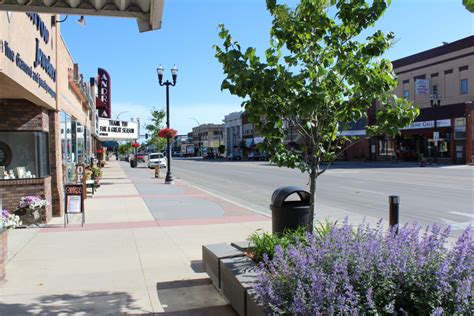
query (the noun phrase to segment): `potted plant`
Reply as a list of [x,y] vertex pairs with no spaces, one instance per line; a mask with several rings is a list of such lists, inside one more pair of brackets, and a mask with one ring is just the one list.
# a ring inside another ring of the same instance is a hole
[[21,223],[20,218],[16,215],[12,214],[7,210],[5,209],[0,212],[0,286],[2,286],[5,280],[5,268],[7,260],[8,250],[8,229],[12,229],[22,224]]
[[95,181],[96,184],[98,184],[100,179],[102,175],[102,169],[97,166],[93,166],[91,169],[91,179]]
[[34,196],[26,196],[21,198],[18,208],[14,211],[15,215],[19,216],[24,225],[29,225],[38,224],[46,221],[46,211],[45,207],[50,204],[44,197]]

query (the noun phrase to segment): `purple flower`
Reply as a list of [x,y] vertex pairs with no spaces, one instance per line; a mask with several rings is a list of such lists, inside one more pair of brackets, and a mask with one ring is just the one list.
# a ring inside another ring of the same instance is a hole
[[275,314],[294,314],[305,315],[336,314],[353,315],[393,313],[397,312],[411,314],[468,314],[473,308],[472,297],[472,286],[474,266],[474,249],[470,227],[466,230],[451,249],[446,246],[450,228],[443,229],[438,225],[433,225],[422,232],[419,224],[407,225],[398,228],[398,233],[393,229],[385,233],[380,222],[374,230],[364,224],[355,229],[346,221],[341,227],[334,226],[324,237],[309,235],[305,244],[297,243],[283,250],[280,246],[275,247],[275,256],[271,261],[266,258],[259,268],[256,290],[263,305]]

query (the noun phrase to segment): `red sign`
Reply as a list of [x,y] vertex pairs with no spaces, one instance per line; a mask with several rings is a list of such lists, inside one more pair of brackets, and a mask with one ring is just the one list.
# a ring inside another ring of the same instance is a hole
[[101,68],[98,68],[98,96],[96,100],[96,107],[99,113],[99,117],[104,118],[111,118],[111,89],[110,82],[111,84],[110,76],[107,71]]

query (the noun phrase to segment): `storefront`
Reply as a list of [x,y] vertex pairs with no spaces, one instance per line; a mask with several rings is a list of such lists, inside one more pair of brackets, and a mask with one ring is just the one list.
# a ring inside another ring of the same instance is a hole
[[49,202],[46,211],[46,220],[62,214],[63,200],[63,184],[71,181],[75,164],[90,159],[91,146],[90,117],[92,108],[83,90],[79,95],[75,90],[81,87],[82,81],[77,80],[77,69],[59,33],[59,24],[53,25],[50,14],[0,12],[0,198],[4,208],[15,210],[21,198],[25,196],[41,196]]

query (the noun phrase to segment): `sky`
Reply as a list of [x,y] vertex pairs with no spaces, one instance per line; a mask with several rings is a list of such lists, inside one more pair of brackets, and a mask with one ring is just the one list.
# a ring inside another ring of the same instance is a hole
[[[240,110],[241,99],[219,89],[224,76],[222,67],[216,59],[213,45],[222,43],[218,33],[218,25],[223,22],[235,40],[240,41],[243,51],[249,46],[257,47],[257,53],[263,54],[268,45],[271,17],[265,6],[265,0],[165,0],[162,29],[139,34],[136,19],[87,17],[84,28],[73,21],[78,19],[72,16],[61,25],[61,32],[75,61],[86,78],[96,76],[98,67],[106,69],[111,77],[112,117],[127,120],[138,117],[144,126],[153,108],[165,109],[166,101],[165,88],[158,85],[156,69],[160,64],[166,69],[164,79],[171,79],[171,69],[175,64],[179,70],[176,87],[170,87],[170,119],[171,127],[178,130],[178,134],[185,134],[199,123],[221,123],[225,115]],[[451,42],[474,34],[474,15],[465,9],[461,0],[392,0],[392,4],[373,29],[394,32],[398,43],[386,53],[385,58],[393,60],[439,46],[444,42]],[[297,1],[280,1],[276,3],[287,3],[293,7]]]

